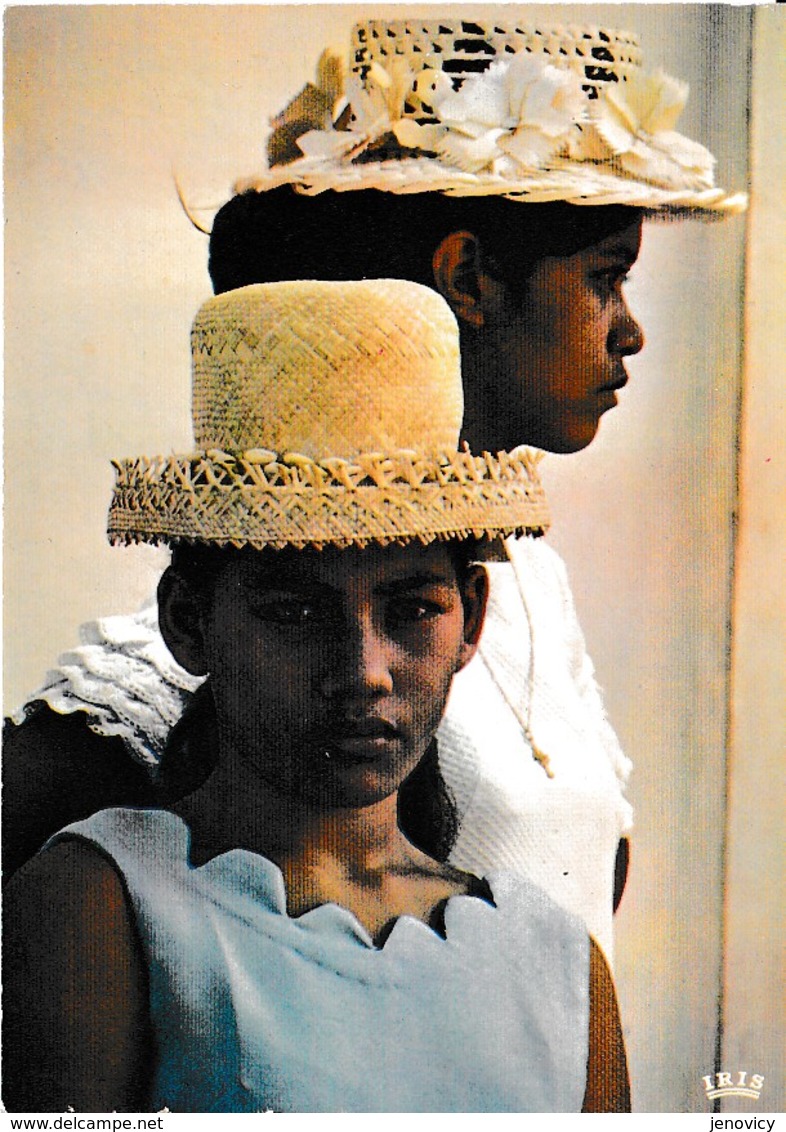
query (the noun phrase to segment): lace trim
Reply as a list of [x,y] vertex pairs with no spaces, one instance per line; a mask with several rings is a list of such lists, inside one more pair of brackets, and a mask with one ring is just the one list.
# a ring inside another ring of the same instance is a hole
[[156,605],[154,601],[134,615],[110,617],[87,623],[80,628],[81,645],[59,657],[57,666],[48,672],[42,687],[11,718],[19,724],[29,715],[34,701],[42,701],[59,714],[86,713],[90,729],[102,736],[121,738],[134,759],[155,774],[171,727],[179,720],[190,697],[203,682],[202,678],[192,676],[176,664],[159,634]]

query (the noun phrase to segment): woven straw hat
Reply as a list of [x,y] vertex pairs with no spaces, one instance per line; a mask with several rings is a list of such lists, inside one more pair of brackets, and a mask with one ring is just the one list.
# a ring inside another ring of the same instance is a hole
[[457,324],[448,306],[434,291],[408,281],[380,280],[345,283],[301,281],[254,285],[213,297],[199,310],[192,329],[194,454],[115,461],[116,480],[107,529],[111,543],[199,541],[240,547],[337,546],[542,533],[548,525],[547,508],[536,470],[537,456],[524,450],[476,456],[457,448],[463,409]]
[[622,204],[662,213],[695,212],[706,216],[741,212],[748,202],[745,193],[730,194],[714,185],[714,158],[704,147],[673,130],[689,93],[687,85],[660,72],[644,73],[637,37],[627,32],[596,27],[526,26],[501,9],[500,20],[371,20],[354,27],[349,77],[339,57],[326,52],[320,60],[316,82],[308,84],[272,122],[268,171],[236,183],[235,192],[262,191],[289,183],[306,193],[367,189],[404,193],[439,191],[453,195],[497,195],[523,202],[563,201],[587,205]]

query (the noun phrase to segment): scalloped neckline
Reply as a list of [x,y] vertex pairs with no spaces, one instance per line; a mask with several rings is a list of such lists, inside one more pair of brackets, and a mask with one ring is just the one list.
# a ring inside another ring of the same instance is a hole
[[292,925],[308,931],[318,921],[326,919],[345,929],[350,929],[352,934],[370,950],[380,953],[386,950],[394,936],[401,931],[422,930],[439,943],[446,944],[448,937],[447,923],[450,906],[467,899],[489,910],[496,910],[497,906],[493,888],[488,878],[474,878],[485,893],[457,893],[434,905],[440,908],[440,919],[445,929],[443,934],[425,921],[409,913],[404,913],[393,918],[386,927],[383,942],[379,944],[353,911],[335,901],[325,901],[296,916],[289,914],[285,880],[281,867],[262,853],[241,847],[224,850],[198,866],[192,863],[190,854],[192,839],[192,829],[181,816],[170,810],[149,811],[163,817],[168,825],[174,825],[173,833],[184,845],[184,857],[187,867],[194,872],[209,875],[235,860],[252,864],[255,873],[263,882],[260,892],[270,910]]

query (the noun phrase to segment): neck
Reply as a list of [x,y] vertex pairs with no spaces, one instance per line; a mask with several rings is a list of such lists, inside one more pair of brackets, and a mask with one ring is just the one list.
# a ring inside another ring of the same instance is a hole
[[412,851],[412,847],[399,828],[397,820],[397,793],[364,807],[321,807],[280,792],[268,783],[257,779],[251,786],[247,776],[233,770],[230,760],[222,760],[204,785],[173,807],[192,829],[192,852],[200,862],[234,848],[243,848],[268,857],[283,866],[284,862],[330,860],[341,861],[351,872],[362,872],[399,859]]
[[506,432],[505,422],[500,421],[498,409],[500,404],[500,384],[502,377],[497,370],[493,354],[479,333],[470,333],[465,330],[461,337],[462,363],[462,378],[464,389],[464,410],[461,439],[467,442],[473,453],[479,454],[485,451],[494,453],[506,447],[504,439]]

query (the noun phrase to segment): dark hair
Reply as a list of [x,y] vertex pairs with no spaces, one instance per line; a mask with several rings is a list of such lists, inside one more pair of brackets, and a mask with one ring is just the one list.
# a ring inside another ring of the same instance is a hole
[[400,786],[397,799],[397,816],[399,826],[413,845],[442,863],[447,860],[457,837],[459,825],[458,813],[454,797],[442,774],[439,764],[437,742],[434,738],[421,760]]
[[212,600],[215,585],[220,573],[224,569],[231,557],[248,552],[236,548],[208,544],[180,542],[173,545],[171,553],[171,561],[169,569],[178,575],[187,585],[192,594],[201,605],[208,606]]
[[[222,570],[233,557],[260,553],[252,547],[240,548],[199,543],[177,542],[172,547],[170,568],[184,580],[199,602],[210,603],[217,578]],[[448,549],[455,568],[459,586],[463,590],[469,567],[478,557],[478,541],[474,539],[448,541]],[[276,549],[268,553],[280,553]]]
[[449,233],[468,229],[478,238],[488,271],[516,293],[522,291],[537,263],[546,256],[569,256],[630,225],[642,212],[626,206],[578,206],[562,202],[535,204],[516,202],[497,197],[450,197],[438,193],[396,194],[375,190],[329,191],[309,197],[285,185],[263,193],[250,191],[230,199],[215,216],[210,242],[209,270],[216,293],[255,283],[302,279],[351,280],[367,278],[399,278],[433,287],[432,254]]

